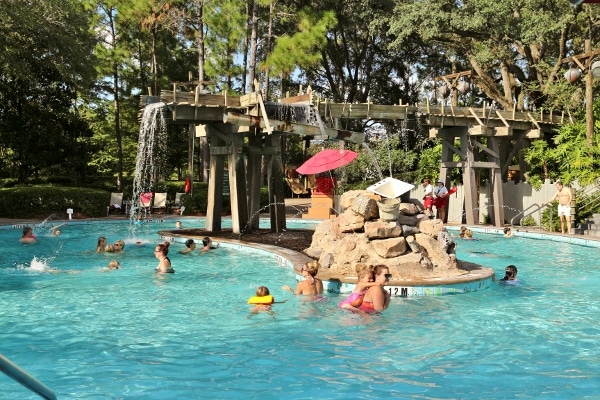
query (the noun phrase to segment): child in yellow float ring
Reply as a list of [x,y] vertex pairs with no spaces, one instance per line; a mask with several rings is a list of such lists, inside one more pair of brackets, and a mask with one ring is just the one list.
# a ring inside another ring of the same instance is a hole
[[277,303],[281,303],[286,302],[275,302],[274,296],[270,294],[269,289],[264,286],[259,286],[256,291],[256,295],[249,298],[248,303],[249,304],[254,306],[251,312],[256,313],[262,311],[271,311],[272,304]]

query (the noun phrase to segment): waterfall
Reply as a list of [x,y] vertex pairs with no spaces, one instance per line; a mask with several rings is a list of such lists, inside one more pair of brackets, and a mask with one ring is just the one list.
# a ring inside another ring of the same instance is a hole
[[367,150],[367,152],[370,156],[373,162],[373,164],[377,171],[380,180],[381,180],[385,179],[382,173],[377,159],[375,155],[368,145],[366,141],[362,143],[363,147]]
[[139,136],[133,184],[132,204],[130,218],[135,218],[139,205],[141,192],[154,191],[154,187],[157,182],[165,178],[166,171],[167,129],[165,114],[165,104],[161,102],[149,104],[145,107],[142,115]]

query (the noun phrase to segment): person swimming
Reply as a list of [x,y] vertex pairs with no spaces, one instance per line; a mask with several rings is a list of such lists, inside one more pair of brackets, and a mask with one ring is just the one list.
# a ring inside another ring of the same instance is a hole
[[503,281],[516,281],[517,279],[517,275],[518,271],[516,266],[514,265],[510,265],[505,268],[505,276],[500,280]]

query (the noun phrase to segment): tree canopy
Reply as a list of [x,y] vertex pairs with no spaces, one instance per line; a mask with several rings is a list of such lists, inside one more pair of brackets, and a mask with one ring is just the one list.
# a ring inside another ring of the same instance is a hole
[[[600,7],[586,4],[573,7],[565,0],[468,1],[424,0],[347,0],[213,1],[201,0],[0,0],[0,47],[0,177],[24,183],[42,175],[65,175],[81,183],[93,175],[112,175],[117,185],[133,173],[138,130],[139,95],[172,88],[172,83],[199,79],[207,91],[244,94],[256,79],[272,102],[309,84],[316,94],[333,102],[371,102],[381,104],[413,104],[434,97],[436,77],[460,71],[471,71],[469,78],[478,88],[460,101],[467,105],[493,100],[498,108],[530,110],[551,109],[568,112],[576,123],[541,144],[534,143],[526,156],[532,164],[531,179],[558,175],[587,182],[596,179],[597,140],[588,151],[580,150],[581,86],[568,85],[561,76],[569,66],[563,59],[581,53],[586,39],[597,49]],[[368,143],[389,172],[413,179],[436,170],[436,143],[416,127],[397,121],[336,121],[347,129],[366,131]],[[181,178],[188,167],[186,129],[172,128],[169,161],[172,178]],[[366,179],[360,171],[348,170],[349,180]],[[357,163],[367,165],[369,156],[364,154]],[[290,139],[289,144],[301,152],[299,143]],[[204,162],[200,148],[195,163]]]

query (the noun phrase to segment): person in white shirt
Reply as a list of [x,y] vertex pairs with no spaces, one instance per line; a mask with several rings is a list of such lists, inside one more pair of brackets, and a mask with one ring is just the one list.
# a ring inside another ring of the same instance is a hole
[[442,220],[442,222],[445,222],[446,216],[447,201],[448,195],[448,190],[445,186],[444,181],[438,178],[437,185],[433,191],[434,199],[435,197],[434,205],[436,206],[437,218]]
[[425,214],[429,217],[432,217],[433,213],[432,211],[432,207],[434,202],[433,192],[433,188],[428,178],[423,179],[423,186],[425,190],[424,196],[423,198],[423,202],[425,210]]

